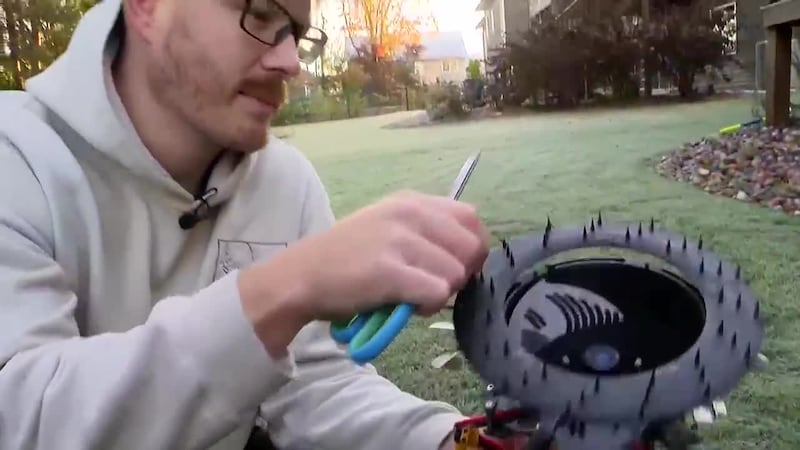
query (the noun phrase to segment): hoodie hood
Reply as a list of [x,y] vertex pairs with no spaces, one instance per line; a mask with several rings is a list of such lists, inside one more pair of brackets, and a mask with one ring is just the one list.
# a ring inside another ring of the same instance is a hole
[[[122,19],[122,0],[102,0],[87,12],[78,25],[65,52],[41,73],[29,79],[26,84],[26,91],[58,116],[90,145],[94,151],[122,166],[126,170],[183,208],[195,201],[195,197],[175,181],[146,148],[138,136],[118,95],[111,74],[111,64],[118,50],[119,42],[118,30]],[[208,198],[210,206],[216,206],[230,198],[246,172],[252,158],[233,154],[226,154],[216,163],[205,190],[215,192]]]

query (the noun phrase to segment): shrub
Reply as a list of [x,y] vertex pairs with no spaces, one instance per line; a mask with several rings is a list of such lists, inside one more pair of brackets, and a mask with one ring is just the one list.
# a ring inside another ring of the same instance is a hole
[[546,12],[532,21],[529,30],[518,39],[507,44],[491,62],[497,69],[493,72],[494,89],[502,91],[503,103],[530,101],[535,104],[555,103],[562,106],[574,106],[586,97],[591,98],[597,90],[608,92],[617,100],[638,96],[642,69],[642,61],[646,60],[657,69],[671,77],[682,96],[690,95],[695,75],[708,67],[720,67],[724,61],[723,51],[725,38],[719,30],[723,29],[723,15],[709,15],[706,2],[699,0],[687,0],[680,4],[660,3],[651,12],[650,24],[646,29],[638,16],[638,11],[600,7],[568,14],[557,18]]
[[436,121],[450,119],[458,119],[466,117],[468,113],[465,107],[461,90],[457,85],[451,83],[439,86],[434,86],[428,91],[426,110],[430,119]]

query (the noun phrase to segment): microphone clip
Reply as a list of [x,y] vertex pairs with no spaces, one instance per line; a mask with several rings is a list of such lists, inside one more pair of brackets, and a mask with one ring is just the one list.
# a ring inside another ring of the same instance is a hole
[[210,199],[219,193],[217,188],[211,188],[193,202],[191,210],[188,211],[182,214],[179,219],[179,226],[184,230],[188,230],[194,227],[198,223],[208,217],[210,212],[211,206],[209,203]]

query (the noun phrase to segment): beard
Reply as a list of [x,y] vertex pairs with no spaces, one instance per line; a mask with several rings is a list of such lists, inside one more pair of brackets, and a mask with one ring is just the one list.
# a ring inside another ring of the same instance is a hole
[[251,79],[238,80],[233,77],[213,58],[208,50],[201,44],[202,40],[193,38],[191,31],[185,22],[178,19],[168,31],[156,56],[148,68],[149,83],[161,105],[174,113],[194,131],[219,148],[242,153],[249,153],[262,149],[268,144],[270,120],[251,115],[237,106],[237,100],[241,100],[240,93],[267,101],[276,106],[275,111],[286,100],[286,82],[282,79],[276,78],[255,80]]

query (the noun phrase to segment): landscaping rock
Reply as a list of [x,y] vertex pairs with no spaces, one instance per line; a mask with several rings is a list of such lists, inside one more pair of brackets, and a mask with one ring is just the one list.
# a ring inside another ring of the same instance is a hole
[[679,181],[688,182],[712,194],[721,195],[741,201],[751,202],[794,215],[800,215],[800,129],[762,127],[746,129],[716,139],[708,138],[688,144],[664,156],[657,165],[657,171],[662,175]]

